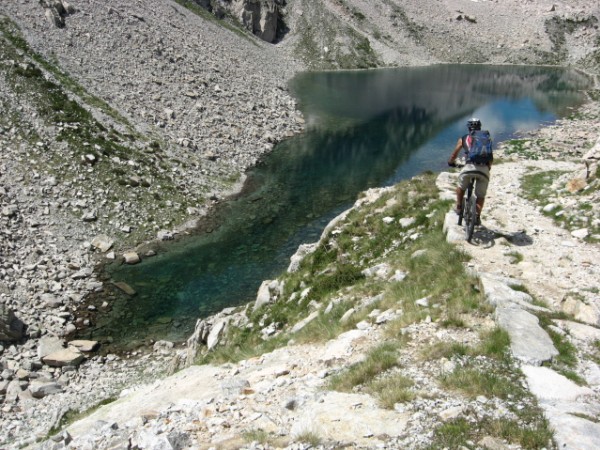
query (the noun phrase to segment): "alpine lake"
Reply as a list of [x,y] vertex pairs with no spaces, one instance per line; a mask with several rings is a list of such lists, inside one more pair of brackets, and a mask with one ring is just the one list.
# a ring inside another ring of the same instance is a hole
[[[289,84],[306,119],[306,132],[281,143],[249,172],[242,192],[217,205],[194,232],[184,238],[160,244],[159,254],[136,265],[108,265],[104,269],[105,288],[94,301],[95,305],[105,301],[111,306],[94,314],[92,326],[79,332],[79,336],[100,341],[113,350],[126,350],[161,339],[183,341],[190,335],[198,318],[206,317],[223,309],[252,302],[262,281],[276,277],[285,270],[299,244],[317,241],[326,224],[353,203],[362,190],[389,185],[427,171],[442,171],[458,137],[466,133],[466,120],[473,116],[480,118],[484,129],[489,129],[496,143],[522,135],[567,116],[586,100],[584,90],[591,87],[591,79],[574,71],[544,67],[441,65],[428,67],[342,72],[305,73],[298,76]],[[130,297],[112,285],[124,281],[137,293]]]

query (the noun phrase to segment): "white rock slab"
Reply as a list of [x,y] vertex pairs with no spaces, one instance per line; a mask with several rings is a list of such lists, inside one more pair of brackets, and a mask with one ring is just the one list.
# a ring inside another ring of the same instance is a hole
[[335,339],[328,342],[324,350],[320,360],[325,362],[347,357],[352,354],[354,346],[354,342],[359,339],[361,339],[367,335],[367,331],[363,330],[354,329],[340,335]]
[[559,448],[583,450],[595,450],[600,448],[600,424],[587,419],[586,417],[596,417],[600,411],[593,398],[594,391],[586,387],[579,386],[563,376],[546,367],[523,366],[522,368],[531,391],[537,398],[554,431],[556,440]]
[[564,329],[568,330],[571,336],[579,340],[588,342],[592,342],[596,340],[600,340],[600,329],[595,327],[583,324],[577,322],[569,321],[563,320],[565,321],[557,321],[558,325],[559,325]]
[[206,402],[215,397],[222,396],[222,390],[217,375],[224,375],[221,370],[212,366],[193,366],[177,373],[170,377],[142,387],[134,392],[120,398],[116,401],[100,408],[85,418],[70,425],[66,430],[74,437],[92,432],[99,420],[124,424],[133,418],[141,416],[145,411],[159,411],[173,404],[176,399],[186,399],[186,401],[201,401]]
[[576,401],[581,397],[595,394],[592,390],[586,387],[579,386],[567,378],[546,367],[540,367],[529,365],[523,365],[522,370],[525,375],[530,390],[541,402],[562,401]]
[[511,342],[511,350],[514,357],[523,363],[538,366],[558,355],[558,352],[554,346],[552,341],[548,334],[540,327],[538,318],[532,314],[522,309],[514,307],[497,307],[495,314],[497,323],[500,327],[508,332]]
[[449,211],[445,216],[443,227],[443,231],[446,233],[446,238],[447,242],[452,243],[456,243],[463,242],[465,238],[464,230],[461,225],[460,227],[457,222],[458,221],[458,217],[454,211]]
[[308,433],[313,433],[327,440],[341,442],[351,442],[358,447],[376,448],[377,436],[385,435],[393,438],[401,435],[404,431],[409,418],[408,413],[401,413],[380,408],[372,397],[367,395],[349,394],[334,392],[327,392],[322,398],[316,399],[303,406],[301,414],[294,418],[290,433],[293,436],[298,436]]

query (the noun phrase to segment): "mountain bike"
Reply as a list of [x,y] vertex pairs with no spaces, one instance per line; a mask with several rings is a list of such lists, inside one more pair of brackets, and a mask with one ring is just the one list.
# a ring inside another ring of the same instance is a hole
[[[464,228],[466,241],[470,243],[474,233],[475,226],[478,225],[478,218],[476,202],[477,198],[474,192],[474,183],[478,176],[474,175],[470,177],[468,186],[463,197],[461,204],[461,208],[458,215],[458,225],[461,226],[464,219]],[[460,168],[464,166],[464,163],[453,163],[450,167],[455,167]]]

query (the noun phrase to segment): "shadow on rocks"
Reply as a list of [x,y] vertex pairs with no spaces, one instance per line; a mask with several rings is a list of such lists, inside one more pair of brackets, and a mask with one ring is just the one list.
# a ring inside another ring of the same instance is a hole
[[475,230],[471,244],[487,248],[494,247],[496,239],[500,238],[504,238],[512,244],[519,247],[533,245],[533,238],[524,231],[519,231],[510,233],[499,230],[488,229],[484,225]]

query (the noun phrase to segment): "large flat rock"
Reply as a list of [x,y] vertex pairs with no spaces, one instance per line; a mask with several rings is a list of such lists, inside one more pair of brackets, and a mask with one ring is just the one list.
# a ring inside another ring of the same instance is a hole
[[374,446],[373,437],[380,436],[396,437],[403,434],[410,414],[378,408],[372,396],[359,394],[347,394],[335,392],[326,392],[323,396],[310,402],[303,406],[303,413],[296,418],[291,430],[291,436],[297,436],[308,433],[313,433],[326,439],[358,446]]
[[555,433],[555,438],[559,448],[583,450],[595,450],[600,448],[600,424],[593,419],[600,414],[600,407],[596,401],[594,391],[586,387],[579,386],[563,376],[546,367],[536,367],[527,365],[522,367],[530,390],[537,398]]
[[221,383],[216,376],[222,371],[212,366],[192,366],[170,377],[142,387],[128,395],[123,396],[114,402],[100,408],[92,414],[68,427],[67,431],[73,436],[78,436],[94,431],[97,421],[115,422],[119,424],[123,424],[134,418],[140,417],[150,411],[160,411],[180,399],[184,399],[188,401],[207,401],[222,394]]
[[570,380],[547,367],[540,367],[528,365],[523,365],[522,370],[526,377],[530,390],[541,402],[560,401],[567,401],[574,402],[581,397],[595,394],[592,390],[586,387],[579,386]]
[[508,332],[511,342],[511,350],[514,357],[523,363],[538,366],[558,355],[558,352],[554,346],[552,340],[543,328],[539,325],[539,319],[534,315],[524,310],[517,307],[497,307],[495,314],[497,323],[500,327]]

